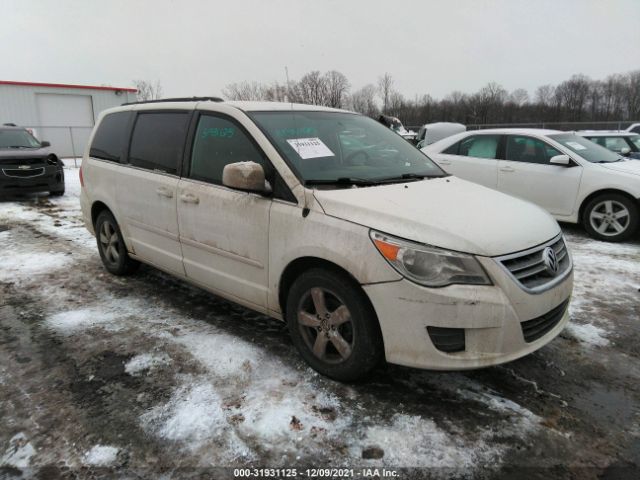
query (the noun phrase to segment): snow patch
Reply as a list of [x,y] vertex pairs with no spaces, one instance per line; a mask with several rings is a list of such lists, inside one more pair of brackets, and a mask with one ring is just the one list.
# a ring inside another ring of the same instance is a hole
[[27,468],[30,464],[31,458],[36,452],[36,451],[29,441],[24,433],[20,432],[10,439],[9,443],[9,447],[5,452],[3,456],[0,460],[0,466],[4,465],[22,469]]
[[49,326],[61,333],[66,335],[70,335],[85,329],[97,327],[101,327],[115,332],[120,327],[114,322],[119,318],[116,313],[97,308],[87,308],[62,312],[50,316],[46,321]]
[[71,261],[71,257],[62,253],[42,252],[34,253],[11,252],[3,257],[2,264],[2,269],[0,269],[0,281],[33,280],[33,275],[40,275],[50,273],[60,269],[67,265]]
[[111,465],[116,461],[119,450],[118,448],[111,446],[96,445],[84,454],[83,461],[86,465],[99,466],[107,466]]
[[570,322],[566,329],[575,339],[587,345],[601,347],[609,345],[608,332],[604,329],[591,324],[581,324]]
[[[451,436],[437,427],[432,420],[410,415],[396,414],[392,417],[391,423],[386,426],[374,426],[367,429],[364,441],[366,446],[370,445],[379,447],[384,450],[383,464],[407,467],[458,468],[462,469],[471,467],[481,460],[486,463],[488,457],[497,459],[499,452],[496,448],[487,446],[483,441],[475,442],[471,445],[465,444],[461,438]],[[483,458],[477,458],[481,454]]]
[[125,372],[133,376],[139,375],[142,371],[148,370],[160,365],[165,365],[171,362],[171,359],[165,354],[155,355],[157,354],[143,353],[135,356],[129,360],[125,366]]

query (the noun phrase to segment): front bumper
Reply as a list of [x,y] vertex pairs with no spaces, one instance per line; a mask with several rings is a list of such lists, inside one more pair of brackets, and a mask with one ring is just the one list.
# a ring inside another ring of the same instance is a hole
[[[459,370],[479,368],[508,362],[526,355],[540,348],[557,336],[567,323],[569,318],[568,309],[559,311],[551,327],[540,338],[526,342],[522,323],[543,318],[570,298],[573,286],[573,272],[566,276],[563,281],[546,291],[535,295],[525,292],[511,278],[507,277],[493,259],[479,259],[494,281],[494,286],[453,285],[442,288],[429,288],[420,286],[407,280],[363,286],[373,305],[378,317],[383,337],[387,362],[413,367],[440,370]],[[426,327],[438,327],[448,329],[464,329],[464,350],[448,353],[437,348]]]
[[14,166],[6,165],[0,165],[0,195],[5,195],[49,191],[61,191],[64,187],[64,174],[63,170],[59,165],[35,165],[27,170],[21,170],[18,165]]

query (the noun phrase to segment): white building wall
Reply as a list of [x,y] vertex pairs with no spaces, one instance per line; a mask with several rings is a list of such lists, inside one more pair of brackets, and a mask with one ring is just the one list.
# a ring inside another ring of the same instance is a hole
[[[92,128],[99,114],[105,109],[136,101],[136,93],[124,91],[103,90],[96,89],[21,85],[9,85],[0,83],[0,124],[9,123],[33,128],[37,137],[41,140],[49,140],[52,144],[52,150],[61,156],[82,155]],[[68,117],[58,123],[53,121],[50,114],[45,125],[42,124],[42,118],[38,109],[38,94],[52,94],[82,96],[90,96],[93,113],[93,118],[89,121],[87,116],[83,116],[82,125],[75,121],[71,122]]]

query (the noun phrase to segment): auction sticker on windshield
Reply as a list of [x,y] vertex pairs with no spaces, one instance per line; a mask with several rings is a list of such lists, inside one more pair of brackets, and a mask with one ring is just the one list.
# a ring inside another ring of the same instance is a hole
[[335,156],[333,152],[318,138],[307,138],[287,139],[287,141],[296,151],[302,159],[307,159],[323,157]]

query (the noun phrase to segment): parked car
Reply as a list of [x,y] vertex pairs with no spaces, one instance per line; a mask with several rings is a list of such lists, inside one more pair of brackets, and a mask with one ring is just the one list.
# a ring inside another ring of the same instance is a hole
[[640,123],[635,123],[631,125],[625,130],[628,132],[640,134]]
[[398,118],[390,116],[384,115],[380,115],[378,121],[384,125],[388,127],[406,140],[411,143],[415,143],[416,139],[416,132],[412,130],[407,130]]
[[444,122],[435,122],[437,123],[425,124],[419,129],[416,140],[417,140],[417,148],[422,148],[446,137],[466,131],[466,126],[458,123]]
[[1,125],[0,130],[0,195],[47,191],[53,196],[59,196],[64,194],[65,190],[63,163],[49,148],[49,142],[40,142],[24,128],[11,125]]
[[621,241],[629,238],[637,229],[639,220],[640,184],[640,161],[626,159],[574,133],[539,129],[493,129],[469,132],[450,137],[422,149],[428,154],[443,168],[451,174],[530,201],[546,209],[558,220],[573,223],[581,223],[589,234],[596,239],[608,241]]
[[577,134],[586,138],[622,156],[636,159],[640,159],[640,134],[623,131],[578,131]]
[[[382,358],[392,363],[430,369],[472,369],[507,362],[537,350],[558,335],[568,321],[567,308],[573,285],[572,261],[556,220],[537,206],[446,174],[429,158],[380,123],[359,114],[317,106],[253,102],[224,102],[216,100],[147,102],[103,111],[93,132],[81,166],[81,206],[87,228],[96,235],[99,254],[106,269],[117,276],[133,272],[141,261],[249,308],[287,322],[293,343],[306,361],[320,373],[345,382],[368,374]],[[355,154],[354,143],[344,151],[345,136],[363,146],[364,159]]]

